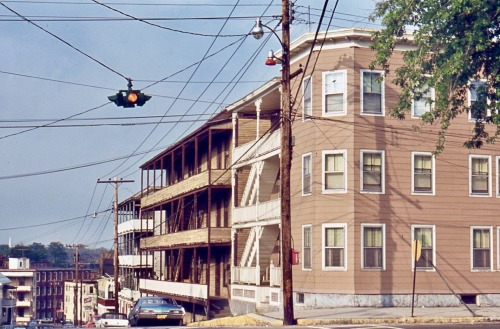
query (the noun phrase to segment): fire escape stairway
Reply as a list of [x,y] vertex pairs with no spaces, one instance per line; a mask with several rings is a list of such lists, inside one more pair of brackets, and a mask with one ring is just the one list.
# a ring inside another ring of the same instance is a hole
[[[277,241],[279,237],[280,230],[279,225],[269,225],[267,226],[263,226],[259,243],[260,248],[259,253],[259,258],[260,256],[259,262],[261,270],[261,278],[266,270],[270,265],[273,253],[277,244]],[[276,260],[275,261],[275,265],[277,265]]]
[[258,184],[257,183],[262,172],[263,168],[263,161],[257,161],[251,165],[250,173],[249,174],[242,197],[240,205],[245,206],[251,205],[255,202],[255,198],[257,194],[257,188]]
[[252,227],[250,231],[249,235],[246,241],[245,247],[240,261],[240,266],[245,267],[251,265],[247,265],[248,263],[249,256],[252,250],[256,248],[254,246],[256,243],[256,239],[257,231],[258,227]]
[[260,171],[259,176],[259,202],[262,202],[271,200],[274,189],[275,190],[277,178],[279,173],[280,165],[278,158],[273,158],[266,161],[262,161],[263,165]]

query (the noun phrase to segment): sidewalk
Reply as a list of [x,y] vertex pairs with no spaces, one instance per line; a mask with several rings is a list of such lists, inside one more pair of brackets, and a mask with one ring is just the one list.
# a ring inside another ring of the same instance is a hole
[[[415,308],[412,317],[410,307],[406,308],[398,307],[374,308],[348,307],[325,309],[295,309],[294,315],[298,325],[356,324],[404,323],[467,323],[490,322],[500,322],[500,307],[485,307],[469,306],[475,315],[470,312],[465,306],[459,307],[447,307]],[[229,317],[194,323],[189,325],[194,326],[281,326],[283,317],[282,312],[267,312],[269,313],[257,314],[254,313],[240,316]]]

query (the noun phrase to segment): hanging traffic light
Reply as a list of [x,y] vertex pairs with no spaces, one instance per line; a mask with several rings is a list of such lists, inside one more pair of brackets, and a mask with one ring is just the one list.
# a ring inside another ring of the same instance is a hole
[[126,108],[131,108],[137,106],[143,106],[147,101],[151,99],[152,96],[146,95],[139,90],[132,90],[132,83],[129,78],[128,89],[126,90],[121,90],[116,94],[108,97],[109,100],[113,102],[118,106]]

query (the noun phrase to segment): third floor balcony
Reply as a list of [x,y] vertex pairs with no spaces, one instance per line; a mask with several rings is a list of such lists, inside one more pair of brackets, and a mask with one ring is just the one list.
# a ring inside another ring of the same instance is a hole
[[177,196],[205,187],[212,185],[224,185],[231,186],[231,174],[230,170],[224,169],[214,169],[212,170],[206,170],[178,182],[172,185],[168,186],[146,196],[141,199],[141,206],[146,207],[165,202]]
[[280,149],[281,145],[281,130],[277,129],[269,134],[264,135],[261,139],[254,140],[239,146],[234,149],[233,158],[236,163],[244,162],[249,160],[253,158],[257,158],[263,156],[272,152]]

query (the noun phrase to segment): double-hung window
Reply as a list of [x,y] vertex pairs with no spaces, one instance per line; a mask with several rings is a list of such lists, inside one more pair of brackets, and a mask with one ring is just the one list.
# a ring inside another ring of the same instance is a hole
[[384,179],[385,181],[384,165],[385,155],[384,151],[361,150],[361,180],[362,192],[384,193],[385,188]]
[[303,82],[303,120],[307,120],[311,115],[312,117],[312,87],[311,85],[312,81],[310,76],[304,79]]
[[416,265],[416,269],[430,270],[434,270],[435,262],[435,225],[412,225],[412,241],[419,241],[421,248],[421,254],[415,265],[415,256],[412,251],[412,267]]
[[308,154],[304,154],[302,157],[302,195],[310,195],[312,192],[312,155],[313,154],[309,153]]
[[376,269],[385,270],[385,225],[381,224],[362,224],[362,269]]
[[336,150],[334,151],[323,151],[322,172],[323,172],[322,179],[322,189],[324,193],[328,193],[347,192],[347,178],[346,167],[347,150]]
[[302,258],[302,268],[304,269],[308,269],[308,270],[312,269],[312,226],[310,225],[303,225],[302,228],[303,241]]
[[492,270],[492,252],[491,248],[492,244],[492,227],[471,227],[471,270]]
[[485,82],[479,81],[474,81],[470,83],[469,92],[469,109],[468,116],[469,120],[478,120],[486,118],[486,107],[487,103],[485,95]]
[[429,152],[412,152],[412,193],[417,194],[434,194],[435,190],[434,188],[435,184],[435,157]]
[[469,182],[469,191],[470,195],[477,196],[490,196],[491,186],[491,176],[490,178],[491,167],[490,156],[484,155],[469,155],[469,165],[470,171]]
[[323,115],[327,116],[330,115],[345,115],[347,112],[347,78],[346,80],[347,70],[339,70],[335,71],[323,72]]
[[322,266],[323,270],[346,270],[347,268],[346,262],[347,252],[347,247],[346,243],[347,239],[347,224],[335,224],[322,224],[322,241],[323,245],[322,252]]
[[[496,166],[497,170],[496,175],[496,183],[497,181],[496,188],[496,193],[497,197],[500,197],[500,156],[497,156],[496,159]],[[500,264],[499,265],[500,267]]]
[[384,96],[385,98],[383,74],[381,71],[377,71],[361,70],[361,113],[364,114],[380,115],[384,115]]
[[417,96],[413,99],[412,103],[412,107],[411,118],[418,118],[425,113],[430,111],[432,108],[432,103],[434,99],[434,89],[426,87],[421,89],[417,89]]

